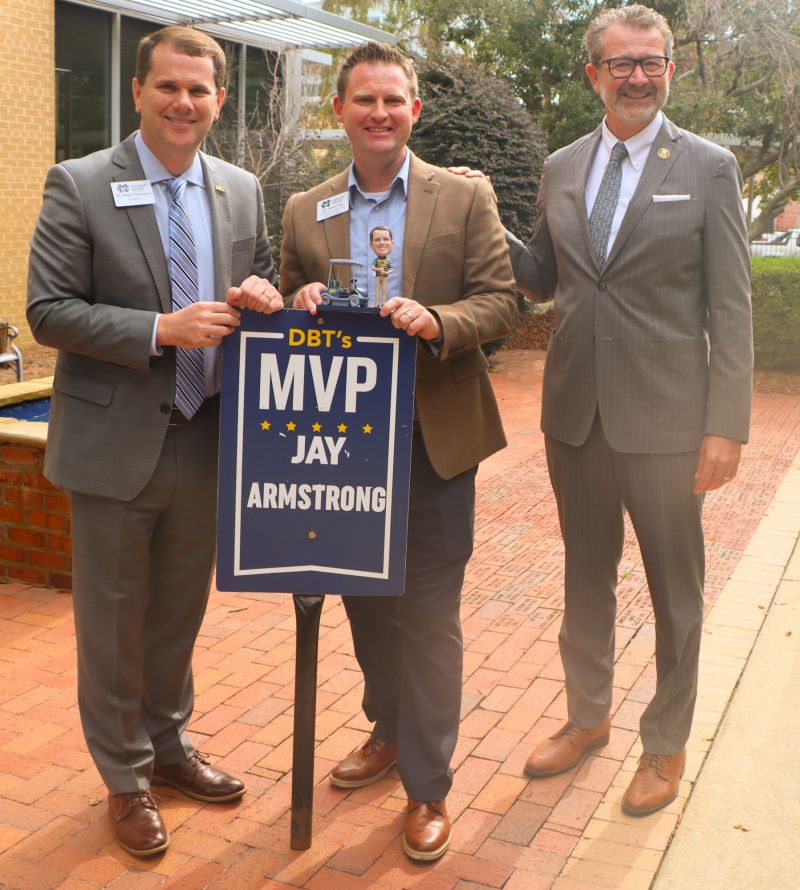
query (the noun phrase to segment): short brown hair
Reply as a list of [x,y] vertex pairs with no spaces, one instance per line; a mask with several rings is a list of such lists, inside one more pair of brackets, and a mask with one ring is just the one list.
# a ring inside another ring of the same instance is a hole
[[209,57],[213,62],[215,84],[218,91],[224,89],[227,83],[227,62],[224,52],[218,42],[204,32],[185,26],[168,26],[144,36],[138,44],[136,60],[135,77],[142,86],[151,67],[153,49],[162,42],[168,44],[177,52],[194,57]]
[[393,235],[391,230],[386,226],[378,225],[371,230],[369,234],[369,240],[371,244],[373,240],[374,233],[378,231],[383,231],[388,232],[390,239],[393,240]]
[[591,63],[596,64],[601,61],[603,38],[604,33],[609,27],[618,26],[642,30],[656,29],[662,34],[664,41],[664,54],[668,57],[672,56],[674,38],[667,20],[659,12],[639,4],[633,4],[625,7],[605,9],[589,23],[584,39],[584,44]]
[[416,72],[411,61],[395,48],[385,43],[370,41],[356,47],[341,64],[337,77],[336,89],[339,100],[344,101],[351,70],[357,65],[363,63],[379,63],[399,66],[405,74],[408,80],[410,96],[413,102],[418,96],[418,82]]

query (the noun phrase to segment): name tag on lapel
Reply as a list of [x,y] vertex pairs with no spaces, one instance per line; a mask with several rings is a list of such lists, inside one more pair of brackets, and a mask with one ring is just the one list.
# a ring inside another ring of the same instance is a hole
[[653,194],[652,199],[654,203],[667,202],[673,202],[688,201],[692,198],[690,194]]
[[318,201],[317,206],[317,221],[321,221],[348,211],[349,209],[349,191],[347,191]]
[[154,196],[150,180],[139,180],[137,181],[123,181],[110,183],[114,202],[116,207],[124,207],[154,204]]

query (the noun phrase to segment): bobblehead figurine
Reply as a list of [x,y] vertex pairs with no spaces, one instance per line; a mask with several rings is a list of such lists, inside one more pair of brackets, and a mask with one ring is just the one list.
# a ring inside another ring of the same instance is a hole
[[394,269],[389,255],[393,246],[393,237],[391,232],[388,228],[379,226],[372,229],[370,233],[370,245],[377,258],[371,267],[375,275],[376,307],[382,307],[386,301],[388,286],[388,277]]

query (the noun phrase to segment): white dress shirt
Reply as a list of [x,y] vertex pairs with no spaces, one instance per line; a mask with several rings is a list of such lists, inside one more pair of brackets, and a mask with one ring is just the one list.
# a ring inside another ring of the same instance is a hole
[[[637,134],[624,142],[628,153],[621,166],[622,179],[619,197],[612,223],[608,244],[608,253],[610,253],[626,211],[638,185],[642,171],[654,141],[662,125],[663,117],[659,110],[653,121]],[[611,133],[604,118],[602,126],[602,136],[586,182],[585,195],[587,217],[590,216],[612,148],[620,140]]]

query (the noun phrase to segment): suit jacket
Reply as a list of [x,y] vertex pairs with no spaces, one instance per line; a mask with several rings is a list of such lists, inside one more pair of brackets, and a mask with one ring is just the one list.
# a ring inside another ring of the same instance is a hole
[[[127,500],[134,498],[152,476],[165,436],[175,391],[175,348],[167,347],[159,357],[149,355],[155,313],[171,312],[170,278],[153,206],[115,207],[109,182],[144,179],[132,135],[118,146],[54,166],[47,175],[41,212],[31,243],[28,283],[28,320],[38,342],[58,349],[44,472],[51,481],[69,490]],[[260,187],[254,176],[217,159],[201,154],[213,229],[216,295],[223,301],[228,288],[252,274],[274,279]]]
[[[507,444],[480,344],[508,334],[516,317],[516,299],[503,229],[486,182],[454,176],[411,155],[403,255],[404,298],[412,298],[434,311],[442,323],[444,342],[439,355],[418,344],[415,396],[419,424],[431,465],[446,480],[472,467]],[[327,281],[329,258],[349,256],[349,212],[316,222],[317,201],[348,190],[346,170],[307,192],[293,195],[285,206],[280,271],[280,291],[288,297],[307,282]]]
[[[600,128],[547,158],[539,195],[539,212],[533,237],[527,247],[510,237],[511,255],[519,288],[535,300],[554,298],[555,324],[546,361],[543,389],[542,431],[561,442],[578,446],[586,440],[598,407],[607,441],[614,449],[626,452],[674,453],[696,449],[706,433],[747,441],[751,401],[752,349],[749,257],[738,164],[730,152],[675,126],[665,117],[602,272],[598,268],[590,240],[585,201],[585,182],[601,137]],[[684,197],[658,202],[653,196]]]

